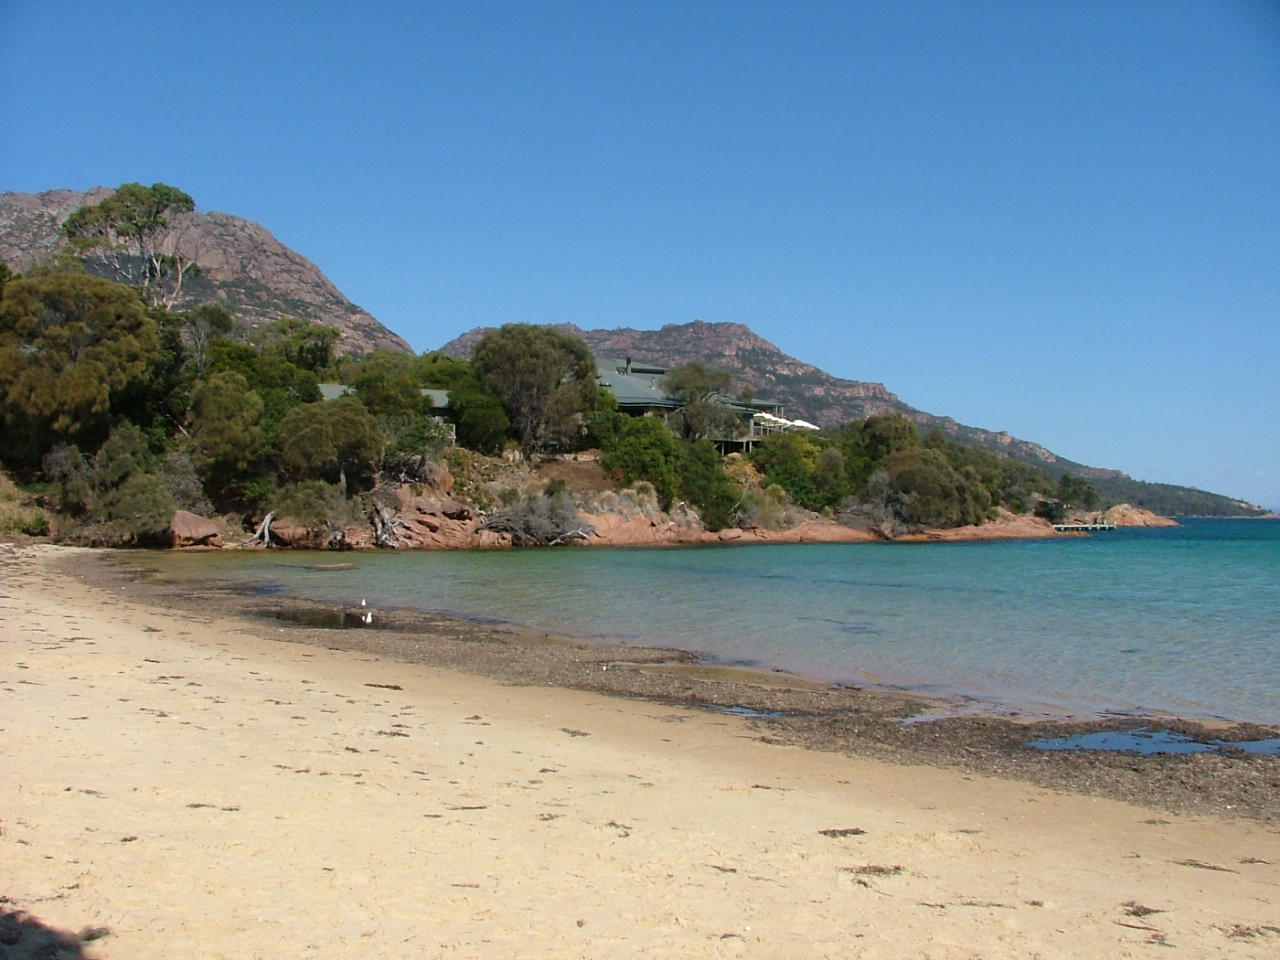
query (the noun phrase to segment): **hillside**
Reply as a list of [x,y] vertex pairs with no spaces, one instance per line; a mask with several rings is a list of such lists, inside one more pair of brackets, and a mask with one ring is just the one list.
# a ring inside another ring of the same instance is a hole
[[[733,373],[738,386],[749,386],[758,397],[783,403],[789,417],[798,417],[828,428],[873,415],[898,412],[913,418],[925,430],[937,427],[959,442],[982,446],[998,454],[1040,467],[1054,480],[1064,472],[1088,477],[1108,503],[1131,502],[1167,515],[1249,516],[1265,513],[1259,508],[1227,497],[1180,486],[1139,482],[1120,471],[1088,466],[1060,457],[1038,444],[1016,438],[1007,433],[984,430],[914,408],[879,383],[842,379],[790,356],[743,324],[694,322],[685,324],[669,324],[656,331],[627,328],[583,330],[569,323],[562,327],[583,337],[596,355],[626,358],[673,367],[696,360]],[[466,358],[487,328],[475,328],[443,346],[443,353]]]
[[[180,309],[211,300],[223,303],[251,326],[289,316],[335,326],[342,331],[339,350],[361,354],[378,347],[410,351],[408,343],[345,297],[315,264],[278,241],[266,228],[252,221],[220,212],[196,212],[172,217],[177,251],[200,266],[199,274],[187,278],[175,308]],[[49,262],[64,244],[61,225],[80,206],[99,203],[114,191],[99,186],[83,193],[62,189],[33,194],[10,192],[0,194],[0,260],[19,273]]]

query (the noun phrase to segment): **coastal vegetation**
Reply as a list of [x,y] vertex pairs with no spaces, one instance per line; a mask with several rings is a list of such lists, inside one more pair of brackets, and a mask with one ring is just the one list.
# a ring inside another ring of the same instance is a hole
[[[262,226],[228,214],[196,211],[193,198],[175,186],[129,183],[117,188],[0,195],[0,245],[11,265],[32,277],[79,273],[132,286],[144,306],[184,317],[182,344],[198,379],[208,373],[219,339],[260,347],[279,337],[281,323],[303,329],[336,331],[327,343],[308,343],[289,359],[299,368],[314,368],[305,349],[330,350],[337,373],[323,378],[331,384],[345,383],[357,394],[385,432],[384,469],[408,475],[426,447],[438,450],[455,439],[469,450],[500,456],[510,441],[536,443],[531,433],[514,434],[499,382],[482,387],[471,364],[452,361],[469,357],[487,327],[466,332],[428,359],[414,357],[407,343],[341,294],[319,269],[280,243]],[[584,340],[595,357],[636,357],[671,370],[663,388],[682,408],[667,420],[680,439],[688,441],[734,433],[722,399],[749,404],[756,389],[795,416],[829,427],[902,413],[925,435],[935,427],[964,447],[983,447],[1001,460],[1023,462],[1045,473],[1053,486],[1064,473],[1087,478],[1105,503],[1128,502],[1164,515],[1258,515],[1266,512],[1251,504],[1187,487],[1134,481],[1118,471],[1089,467],[1007,434],[978,429],[909,406],[879,383],[839,379],[786,354],[741,324],[692,322],[654,330],[562,328]],[[264,400],[261,430],[265,444],[275,443],[273,429],[287,408],[289,391],[305,390],[306,384],[277,383],[272,387],[254,381],[279,376],[250,351],[238,358],[223,345],[222,365],[236,368]],[[589,447],[605,448],[623,421],[609,397],[599,393],[583,415]],[[449,393],[446,429],[404,411],[418,409],[412,378],[424,387]],[[583,424],[570,417],[568,437],[554,438],[533,456],[557,455]],[[350,381],[346,355],[361,357],[366,384]],[[377,396],[379,363],[400,373],[381,382],[395,389]],[[753,497],[761,508],[777,499],[750,494],[737,509],[743,514]],[[821,474],[838,466],[834,453],[827,449]]]
[[[1085,478],[1067,472],[1052,479],[1036,466],[948,436],[936,427],[926,433],[904,412],[881,413],[822,430],[794,429],[748,438],[751,390],[698,360],[674,366],[661,383],[674,406],[663,415],[631,416],[597,382],[595,356],[580,336],[557,327],[510,323],[481,335],[468,360],[433,351],[420,356],[391,348],[338,356],[340,329],[296,318],[249,323],[217,300],[178,309],[180,290],[199,270],[175,251],[174,220],[194,209],[190,197],[174,187],[130,184],[67,218],[63,252],[21,277],[0,263],[0,412],[6,436],[0,463],[19,485],[9,484],[7,529],[32,533],[53,529],[87,542],[137,542],[163,528],[176,509],[221,518],[231,527],[260,528],[263,517],[286,516],[309,527],[334,527],[376,514],[387,524],[389,489],[451,469],[483,515],[478,529],[501,532],[515,543],[561,543],[581,533],[582,492],[555,485],[493,492],[500,464],[593,453],[613,490],[642,489],[658,510],[691,519],[712,532],[732,526],[777,529],[815,515],[888,534],[986,523],[1003,511],[1060,520],[1072,511],[1095,510],[1107,496]],[[1136,503],[1158,503],[1162,485],[1142,484]]]
[[[648,485],[662,511],[687,511],[711,531],[731,526],[783,527],[808,512],[890,532],[983,523],[1003,508],[1017,513],[1096,505],[1097,493],[1080,478],[1063,477],[1055,487],[1039,470],[932,432],[924,436],[903,414],[873,416],[835,430],[775,433],[726,457],[715,438],[740,436],[728,374],[691,363],[671,371],[664,386],[684,402],[667,417],[623,415],[611,393],[596,386],[594,357],[581,339],[558,328],[513,324],[491,331],[478,342],[472,360],[378,349],[361,356],[336,357],[337,329],[290,318],[249,329],[219,303],[172,311],[157,292],[174,266],[157,252],[164,211],[183,200],[158,190],[69,221],[84,257],[22,276],[0,272],[0,405],[7,439],[0,460],[62,529],[87,542],[129,542],[161,530],[176,509],[230,517],[252,529],[266,514],[287,515],[310,526],[348,522],[371,509],[379,484],[419,481],[431,464],[460,452],[532,460],[595,449],[607,477],[618,487]],[[561,486],[481,505],[491,511],[481,528],[507,533],[515,543],[561,543],[582,527],[572,492]],[[88,267],[120,247],[146,261],[132,286],[94,275]]]

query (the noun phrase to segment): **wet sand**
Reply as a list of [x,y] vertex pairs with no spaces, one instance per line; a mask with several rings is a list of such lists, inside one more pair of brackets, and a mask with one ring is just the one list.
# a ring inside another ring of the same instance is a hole
[[[923,708],[915,698],[711,671],[676,652],[600,647],[508,633],[444,618],[407,620],[400,630],[324,630],[257,616],[281,601],[149,582],[95,554],[0,546],[0,854],[8,903],[62,929],[110,928],[84,950],[97,958],[346,956],[571,957],[1086,957],[1146,955],[1241,957],[1272,955],[1280,943],[1280,839],[1272,818],[1280,771],[1273,758],[1187,757],[1090,765],[1015,749],[1007,719],[977,718],[904,726],[896,720]],[[1129,802],[1105,797],[1148,781],[1225,783],[1243,797],[1262,791],[1246,810],[1169,786]],[[781,711],[782,717],[750,718],[711,712],[698,702]],[[1067,770],[1065,787],[1080,793],[1038,786],[1039,768]]]

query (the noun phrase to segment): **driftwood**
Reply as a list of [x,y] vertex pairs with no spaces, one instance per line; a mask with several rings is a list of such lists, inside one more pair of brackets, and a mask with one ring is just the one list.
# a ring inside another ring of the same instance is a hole
[[514,546],[550,546],[563,545],[576,540],[586,540],[595,527],[582,523],[572,497],[565,493],[549,496],[545,495],[527,498],[485,519],[477,529],[509,534]]
[[385,504],[376,504],[370,513],[370,521],[373,529],[375,545],[380,548],[395,549],[402,545],[407,545],[411,542],[398,532],[396,528],[404,526],[403,521],[396,517]]
[[553,546],[565,544],[575,540],[587,540],[595,528],[592,525],[588,524],[574,530],[569,531],[546,544],[549,546]]
[[270,547],[270,527],[275,517],[275,510],[268,513],[261,523],[252,537],[245,539],[239,541],[242,546],[249,546],[260,541],[264,547]]
[[329,525],[326,540],[326,548],[330,550],[347,550],[352,549],[345,536],[345,532],[341,526],[335,525]]

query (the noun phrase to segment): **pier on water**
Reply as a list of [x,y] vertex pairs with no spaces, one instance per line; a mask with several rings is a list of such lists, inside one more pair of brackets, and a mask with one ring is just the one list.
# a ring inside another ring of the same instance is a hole
[[1104,521],[1096,523],[1070,523],[1054,524],[1053,527],[1057,532],[1082,532],[1115,530],[1118,526],[1114,523]]

